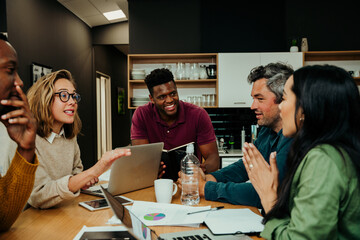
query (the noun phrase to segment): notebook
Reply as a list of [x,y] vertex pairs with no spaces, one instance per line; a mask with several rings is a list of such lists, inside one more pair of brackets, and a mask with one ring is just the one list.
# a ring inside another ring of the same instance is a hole
[[[120,158],[113,163],[111,168],[109,181],[107,185],[107,190],[113,195],[117,195],[132,191],[133,191],[148,187],[153,186],[155,178],[157,179],[163,147],[164,143],[160,142],[161,143],[155,143],[133,146],[122,147],[131,149],[131,155]],[[99,185],[97,185],[85,190],[80,190],[84,193],[104,197]],[[106,187],[106,184],[102,186]]]
[[245,240],[252,239],[247,236],[243,234],[227,235],[216,236],[211,233],[208,229],[202,229],[180,232],[169,233],[157,235],[155,231],[152,230],[144,224],[144,222],[124,206],[114,197],[105,189],[101,187],[104,194],[105,198],[113,212],[122,222],[127,228],[131,228],[133,229],[128,231],[135,235],[138,239],[145,240],[150,240],[154,239],[161,240],[188,240],[192,239],[201,240],[210,240],[214,239],[219,240]]
[[[162,178],[166,178],[171,179],[175,182],[177,181],[178,177],[178,173],[180,170],[180,163],[186,154],[186,148],[188,144],[194,144],[194,142],[190,142],[190,143],[185,144],[174,148],[169,150],[164,149],[162,154],[161,159],[164,163],[166,166],[165,172]],[[196,155],[196,146],[195,144],[194,151],[195,149],[194,155]]]
[[227,234],[244,233],[254,235],[256,235],[264,230],[264,226],[262,223],[263,218],[259,215],[254,213],[249,209],[245,208],[243,209],[224,209],[216,211],[209,212],[205,220],[205,223],[214,235],[221,234]]

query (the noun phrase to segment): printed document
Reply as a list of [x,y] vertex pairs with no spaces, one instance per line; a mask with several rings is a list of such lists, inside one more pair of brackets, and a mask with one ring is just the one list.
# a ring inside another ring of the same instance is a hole
[[173,226],[187,226],[198,227],[205,219],[209,212],[198,213],[189,215],[186,214],[189,212],[193,212],[202,210],[206,210],[210,209],[210,206],[200,207],[194,207],[175,204],[158,203],[142,201],[135,201],[131,208],[131,213],[140,219],[145,225],[150,226],[172,225]]
[[246,233],[255,233],[263,231],[264,226],[261,222],[263,218],[260,215],[256,214],[249,209],[223,209],[216,211],[211,211],[207,216],[205,220],[205,224],[206,224],[213,234],[225,234]]

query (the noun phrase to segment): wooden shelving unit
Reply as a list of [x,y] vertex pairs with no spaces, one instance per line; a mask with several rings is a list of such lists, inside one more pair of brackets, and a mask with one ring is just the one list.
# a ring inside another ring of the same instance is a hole
[[[332,64],[336,65],[343,68],[347,69],[346,65],[350,62],[353,64],[350,68],[354,67],[356,64],[356,69],[348,69],[349,71],[351,70],[360,71],[360,50],[355,50],[353,51],[314,51],[304,52],[304,54],[303,61],[304,61],[303,65],[307,65],[311,62],[318,62]],[[354,81],[355,81],[357,85],[360,85],[360,77],[354,77]],[[336,64],[333,63],[336,62]]]
[[[145,69],[147,74],[152,70],[158,68],[163,68],[165,64],[175,66],[178,62],[187,63],[199,63],[199,65],[203,65],[216,64],[218,67],[218,55],[215,53],[206,53],[202,54],[128,54],[128,109],[136,109],[136,106],[132,106],[132,97],[139,97],[139,91],[141,96],[147,95],[149,94],[144,80],[131,80],[131,69]],[[175,80],[177,87],[179,91],[190,91],[197,92],[198,95],[209,93],[205,91],[210,91],[218,96],[218,80],[216,76],[216,79],[180,80]],[[218,99],[216,96],[215,105],[208,108],[216,108],[218,105]],[[180,99],[186,99],[186,96],[180,96]]]
[[308,52],[304,52],[304,62],[315,61],[343,61],[356,60],[360,60],[360,51],[312,51]]

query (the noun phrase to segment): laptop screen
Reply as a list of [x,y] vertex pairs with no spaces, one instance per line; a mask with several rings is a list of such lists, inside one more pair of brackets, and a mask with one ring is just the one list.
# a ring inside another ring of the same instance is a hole
[[131,214],[131,212],[125,207],[114,197],[105,189],[101,186],[101,188],[108,203],[114,213],[122,222],[126,227],[134,229],[133,230],[135,236],[142,240],[162,239],[156,234],[157,233],[153,230],[152,230],[143,223],[135,214]]

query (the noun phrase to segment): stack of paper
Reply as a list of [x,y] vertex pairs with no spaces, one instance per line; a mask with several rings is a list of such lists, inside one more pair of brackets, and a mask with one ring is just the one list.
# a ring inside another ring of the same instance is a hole
[[210,212],[206,218],[205,223],[213,234],[226,234],[245,233],[260,232],[264,230],[264,226],[261,222],[263,218],[253,212],[249,209],[221,209],[223,210],[214,211]]
[[135,201],[131,209],[131,213],[133,214],[146,225],[149,226],[172,225],[173,226],[184,226],[199,227],[200,224],[203,223],[208,213],[208,212],[199,213],[188,215],[186,213],[210,209],[210,206],[200,207],[193,207],[176,204],[172,204],[158,203],[142,201]]

